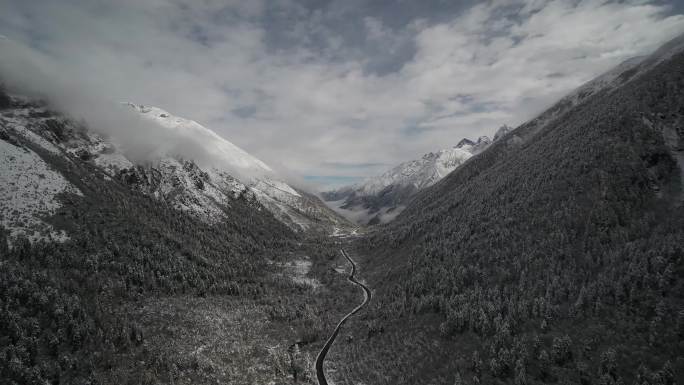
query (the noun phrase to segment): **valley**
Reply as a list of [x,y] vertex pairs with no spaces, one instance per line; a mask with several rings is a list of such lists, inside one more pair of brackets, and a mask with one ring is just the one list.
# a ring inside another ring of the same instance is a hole
[[[493,14],[464,24],[469,33],[419,17],[403,32],[416,35],[415,46],[389,45],[394,54],[407,56],[404,65],[388,70],[386,62],[341,62],[319,79],[299,69],[325,72],[320,58],[344,52],[343,40],[319,41],[304,26],[269,41],[258,27],[280,18],[285,10],[276,7],[268,17],[229,36],[241,41],[239,48],[218,54],[212,50],[232,43],[186,21],[197,16],[188,3],[165,5],[184,16],[169,22],[171,34],[154,42],[172,52],[174,38],[197,42],[200,54],[173,60],[175,70],[209,56],[200,71],[210,77],[231,69],[223,60],[248,50],[250,60],[235,66],[245,71],[259,68],[257,79],[203,80],[181,88],[169,74],[166,99],[153,87],[130,94],[168,102],[189,119],[153,105],[113,102],[115,87],[105,99],[45,81],[50,69],[0,57],[0,385],[206,384],[323,385],[542,385],[676,385],[684,382],[684,34],[678,36],[661,45],[624,60],[631,37],[621,25],[593,40],[554,53],[573,66],[546,69],[552,44],[522,27],[522,17],[538,22],[545,12],[593,6],[612,15],[627,6],[633,15],[664,10],[649,2],[491,4],[472,6],[476,15]],[[434,49],[447,52],[444,34],[476,39],[481,48],[432,57],[428,71],[416,61]],[[368,16],[363,19],[370,37],[392,42],[395,30]],[[255,54],[263,48],[279,71],[296,62],[287,84],[261,67],[268,60]],[[310,37],[294,58],[276,46],[302,35]],[[273,105],[275,85],[286,88],[287,108]],[[612,57],[611,68],[596,77],[592,61]],[[456,71],[451,65],[473,62],[487,71]],[[219,19],[236,13],[217,6],[204,11]],[[612,49],[596,47],[614,33],[623,34]],[[0,52],[22,53],[0,34]],[[43,46],[29,57],[36,61],[55,53]],[[360,87],[373,103],[355,101],[353,87]],[[318,56],[306,50],[320,43],[333,46]],[[240,19],[253,20],[260,9],[240,10]],[[463,81],[463,90],[444,81],[439,75]],[[513,127],[500,123],[521,116],[527,119]],[[499,62],[489,49],[512,54]],[[220,96],[194,90],[218,86]],[[495,16],[508,11],[515,15],[493,24]],[[154,57],[143,61],[143,68],[160,64]],[[364,58],[371,48],[364,46],[353,53]],[[133,90],[135,81],[113,76]],[[512,39],[498,36],[501,31],[516,32]],[[497,78],[512,67],[514,76]],[[286,163],[307,173],[288,171]],[[392,139],[397,122],[400,141]],[[389,87],[386,96],[373,87]],[[478,28],[491,28],[485,39]]]
[[315,365],[317,378],[319,385],[327,385],[328,383],[325,376],[324,363],[327,353],[334,342],[342,327],[349,318],[358,312],[368,304],[372,297],[372,294],[369,288],[365,285],[361,283],[355,278],[356,269],[356,265],[343,248],[339,250],[351,265],[351,270],[347,279],[349,281],[363,289],[364,294],[364,298],[363,302],[348,313],[339,321],[334,330],[317,356]]

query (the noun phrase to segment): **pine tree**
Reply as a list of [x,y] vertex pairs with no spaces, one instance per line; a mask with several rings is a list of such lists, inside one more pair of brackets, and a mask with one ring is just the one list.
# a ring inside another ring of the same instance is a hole
[[475,374],[479,376],[481,373],[482,361],[480,357],[478,350],[474,351],[471,357],[471,368]]
[[463,381],[459,372],[457,372],[455,378],[454,385],[463,385]]
[[572,342],[569,336],[567,335],[561,337],[554,337],[552,345],[552,355],[554,360],[558,365],[562,365],[572,359],[572,355],[571,346]]
[[524,363],[521,359],[516,360],[515,371],[515,377],[514,381],[515,385],[527,385],[527,380],[526,369]]
[[542,379],[547,379],[550,375],[551,365],[551,361],[549,355],[546,350],[541,350],[541,351],[539,355],[539,363],[541,375]]

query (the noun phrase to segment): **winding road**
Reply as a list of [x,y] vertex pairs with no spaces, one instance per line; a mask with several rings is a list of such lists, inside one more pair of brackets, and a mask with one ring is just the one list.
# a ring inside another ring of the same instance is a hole
[[322,349],[319,353],[317,357],[315,366],[319,385],[328,385],[325,375],[323,366],[325,358],[328,352],[339,332],[341,327],[347,320],[350,317],[366,306],[370,300],[372,295],[370,290],[366,286],[355,279],[356,266],[354,262],[343,249],[340,250],[344,257],[348,260],[352,267],[350,275],[348,276],[347,280],[360,287],[364,290],[364,301],[341,319],[334,330],[332,334],[326,342]]

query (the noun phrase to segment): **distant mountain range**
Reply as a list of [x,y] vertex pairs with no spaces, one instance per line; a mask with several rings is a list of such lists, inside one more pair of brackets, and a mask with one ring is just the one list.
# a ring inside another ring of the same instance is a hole
[[385,223],[391,220],[404,209],[412,197],[420,190],[432,186],[473,156],[480,153],[490,146],[493,141],[497,141],[511,131],[510,127],[504,125],[498,129],[492,139],[486,136],[481,136],[475,141],[465,138],[452,148],[445,149],[423,155],[420,159],[408,161],[398,165],[378,176],[369,178],[357,184],[321,193],[322,197],[332,206],[345,215],[360,224],[371,224]]

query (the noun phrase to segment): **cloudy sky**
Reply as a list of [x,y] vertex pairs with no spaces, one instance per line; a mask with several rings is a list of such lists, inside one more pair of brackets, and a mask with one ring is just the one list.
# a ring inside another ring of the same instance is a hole
[[128,101],[161,107],[177,115],[196,120],[275,167],[285,168],[322,186],[350,182],[386,170],[389,166],[457,143],[461,138],[492,134],[502,124],[517,125],[530,118],[564,94],[625,59],[650,52],[666,40],[684,32],[684,1],[608,0],[569,1],[525,0],[466,1],[438,0],[116,0],[0,0],[0,34],[30,50],[65,81],[115,102]]

